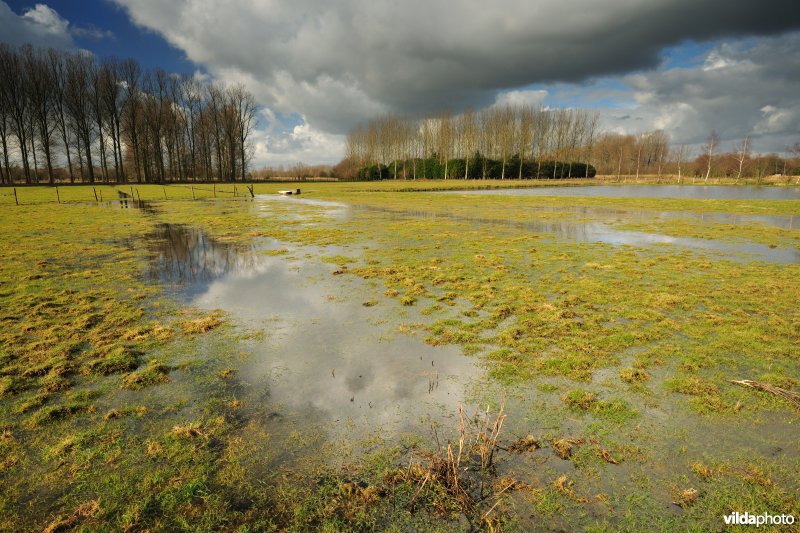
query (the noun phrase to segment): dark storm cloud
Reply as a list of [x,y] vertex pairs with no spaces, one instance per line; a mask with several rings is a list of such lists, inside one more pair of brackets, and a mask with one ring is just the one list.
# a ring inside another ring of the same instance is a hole
[[224,3],[207,0],[184,0],[165,3],[158,0],[115,0],[126,7],[135,22],[157,31],[213,72],[246,81],[264,103],[285,111],[299,111],[316,125],[330,131],[344,131],[358,121],[385,110],[416,114],[447,108],[460,109],[467,105],[481,106],[494,100],[497,91],[534,83],[575,82],[603,75],[618,74],[657,66],[662,48],[690,39],[701,41],[728,36],[769,35],[800,27],[800,11],[793,0],[754,1],[750,0],[715,1],[679,0],[544,1],[508,0],[503,2],[415,0],[403,2],[359,1],[264,1],[234,0]]
[[[638,107],[634,115],[644,119],[652,129],[658,128],[670,132],[676,143],[701,144],[713,127],[730,145],[747,135],[752,136],[754,149],[761,151],[783,151],[787,145],[800,140],[800,100],[797,89],[800,84],[800,31],[787,35],[760,39],[754,44],[720,44],[707,54],[703,65],[691,68],[679,68],[626,76],[622,79],[632,88]],[[626,129],[624,120],[616,120],[610,116],[606,123],[619,125],[622,130]]]

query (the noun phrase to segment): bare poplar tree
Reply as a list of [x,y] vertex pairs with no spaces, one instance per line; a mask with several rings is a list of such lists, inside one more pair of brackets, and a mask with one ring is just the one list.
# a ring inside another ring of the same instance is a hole
[[682,144],[677,149],[675,153],[675,157],[677,162],[678,178],[678,183],[681,184],[682,182],[682,165],[687,156],[687,147]]
[[143,176],[143,166],[141,150],[141,126],[142,96],[140,91],[141,77],[141,68],[138,62],[131,58],[122,62],[120,68],[126,105],[123,109],[122,117],[123,133],[127,139],[133,159],[136,181],[142,182]]
[[511,106],[504,106],[498,110],[496,126],[498,133],[498,137],[500,152],[502,161],[501,178],[505,180],[507,160],[512,154],[514,148],[516,135],[516,127],[515,112]]
[[645,140],[641,134],[636,138],[636,173],[635,180],[638,184],[639,178],[641,158],[643,147],[645,143]]
[[2,86],[10,117],[10,130],[16,139],[16,143],[20,153],[26,183],[31,183],[30,163],[29,159],[30,127],[29,119],[31,115],[30,110],[30,101],[26,86],[26,80],[23,74],[23,66],[19,55],[10,48],[6,48],[0,57],[2,63],[0,67],[4,80]]
[[66,157],[68,167],[70,182],[74,184],[75,178],[71,153],[72,141],[72,129],[70,126],[66,103],[67,72],[66,65],[66,59],[63,53],[54,49],[49,49],[47,53],[48,66],[53,87],[53,118],[56,124],[56,128],[60,135]]
[[216,154],[217,166],[217,174],[219,181],[223,181],[223,136],[221,122],[221,116],[223,104],[223,94],[220,88],[210,85],[207,88],[208,107],[205,109],[211,118],[209,126],[213,126],[211,132],[211,136]]
[[0,165],[0,182],[11,184],[12,180],[10,165],[10,152],[11,148],[10,144],[13,98],[13,91],[11,87],[13,72],[13,64],[10,57],[14,51],[6,44],[0,42],[0,147],[2,150],[2,165]]
[[233,89],[234,102],[238,116],[237,122],[238,128],[238,138],[240,157],[241,178],[244,182],[246,176],[249,157],[247,153],[248,141],[256,125],[256,104],[253,95],[245,90],[244,85],[238,85]]
[[570,133],[572,118],[571,110],[565,109],[560,109],[555,113],[553,118],[554,122],[553,134],[551,137],[551,151],[555,163],[553,167],[553,173],[552,177],[556,179],[558,172],[558,160],[563,156],[563,152],[566,145]]
[[494,132],[494,117],[495,113],[493,109],[485,108],[479,113],[480,131],[480,149],[483,155],[482,162],[482,179],[487,179],[487,159],[493,155],[493,145],[495,137]]
[[106,122],[105,126],[111,140],[114,164],[115,182],[125,182],[124,168],[122,159],[121,130],[122,118],[125,108],[126,102],[121,74],[121,63],[115,58],[110,58],[103,61],[99,76],[99,90],[102,109]]
[[[22,50],[23,63],[27,80],[28,93],[30,101],[30,115],[36,125],[31,132],[31,139],[37,138],[46,162],[49,183],[54,184],[52,147],[55,124],[53,115],[55,84],[50,72],[46,58],[42,51],[26,45]],[[32,150],[35,154],[35,143],[32,142]]]
[[536,178],[541,177],[541,163],[547,149],[547,140],[550,136],[552,124],[552,114],[549,110],[539,107],[534,113],[534,125],[532,139],[533,146],[532,153],[537,163]]
[[736,183],[738,183],[741,177],[745,161],[749,158],[750,146],[750,136],[746,136],[741,142],[736,145],[736,159],[738,163],[737,175],[736,179]]
[[717,148],[719,143],[719,139],[718,135],[715,130],[712,130],[709,135],[705,144],[703,150],[707,158],[707,169],[704,182],[707,182],[711,173],[713,157]]
[[79,52],[68,56],[66,62],[67,83],[65,97],[66,107],[71,123],[75,129],[82,152],[81,158],[85,158],[90,183],[94,183],[95,179],[91,149],[95,134],[92,116],[92,105],[90,97],[90,71],[93,60],[89,57]]
[[585,148],[585,178],[589,177],[590,162],[593,157],[593,152],[596,132],[599,115],[596,113],[591,114],[586,123],[585,138],[583,143]]
[[524,105],[518,109],[519,119],[519,124],[517,140],[518,144],[518,152],[520,160],[517,177],[521,180],[523,177],[523,169],[524,163],[527,159],[528,155],[532,152],[532,148],[534,121],[534,113],[530,106]]
[[432,117],[426,116],[420,121],[418,133],[419,151],[422,166],[421,169],[421,175],[422,179],[427,179],[430,170],[429,165],[429,160],[434,149],[435,131],[435,122]]
[[443,113],[439,116],[438,133],[438,140],[437,149],[439,153],[439,157],[444,166],[444,179],[448,179],[448,167],[449,161],[452,151],[454,133],[452,116],[448,113]]
[[98,144],[98,148],[100,155],[101,171],[104,183],[108,181],[108,169],[106,153],[106,147],[104,131],[105,121],[105,112],[103,98],[103,80],[102,69],[99,68],[95,61],[88,61],[87,65],[89,80],[89,95],[92,117],[94,121],[96,134],[99,140]]
[[477,115],[472,108],[468,108],[463,115],[462,122],[462,133],[463,147],[465,162],[465,168],[464,179],[469,178],[469,168],[471,158],[478,149],[479,137],[478,132],[479,128]]

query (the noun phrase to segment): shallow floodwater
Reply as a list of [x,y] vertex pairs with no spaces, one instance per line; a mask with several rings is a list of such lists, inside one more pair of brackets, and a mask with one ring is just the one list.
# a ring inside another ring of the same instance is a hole
[[148,236],[147,248],[150,255],[146,276],[149,280],[157,282],[169,292],[173,293],[186,300],[190,300],[207,291],[212,282],[229,274],[250,272],[257,268],[257,258],[253,252],[253,248],[244,248],[211,239],[207,234],[195,228],[172,224],[159,224],[154,232]]
[[[341,248],[287,247],[276,241],[265,241],[248,249],[217,241],[198,229],[163,223],[149,239],[150,262],[145,275],[194,307],[208,310],[223,309],[242,329],[264,333],[245,341],[251,355],[239,372],[255,400],[283,406],[283,411],[275,416],[294,420],[296,424],[318,424],[332,437],[357,438],[378,430],[384,438],[451,415],[462,402],[467,383],[483,374],[472,359],[464,356],[458,347],[431,347],[417,337],[396,332],[401,322],[420,322],[421,315],[382,295],[384,289],[352,276],[332,276],[337,266],[319,261],[322,256],[353,255],[355,251]],[[280,256],[267,253],[281,248]]]
[[[478,401],[498,399],[501,386],[486,377],[484,370],[456,346],[432,347],[419,337],[398,332],[399,324],[426,321],[417,307],[406,307],[383,295],[384,285],[352,275],[334,275],[339,263],[323,261],[324,257],[343,256],[358,260],[362,246],[300,246],[262,238],[245,247],[218,241],[196,228],[163,223],[147,239],[149,262],[143,275],[191,306],[205,310],[223,309],[242,332],[258,332],[236,341],[235,349],[242,352],[236,374],[245,405],[268,405],[267,429],[269,434],[320,431],[342,456],[357,453],[358,442],[374,436],[397,443],[401,435],[429,436],[431,423],[452,429],[458,425],[454,415],[470,391]],[[644,416],[636,423],[634,446],[640,446],[653,456],[610,466],[578,466],[555,456],[550,446],[522,455],[505,455],[498,467],[499,475],[508,472],[536,487],[548,487],[561,473],[575,480],[579,494],[609,494],[616,509],[624,513],[625,499],[641,491],[664,503],[663,512],[679,514],[687,511],[670,504],[675,471],[685,469],[686,457],[712,456],[717,460],[739,460],[743,457],[795,458],[799,452],[798,441],[781,416],[764,415],[754,422],[709,419],[686,414],[683,404],[663,397],[656,387],[652,406],[629,392],[614,392],[628,398]],[[551,239],[636,245],[668,244],[680,252],[684,249],[718,252],[720,256],[799,263],[800,251],[754,244],[735,244],[708,239],[679,239],[654,233],[614,230],[612,223],[644,217],[677,217],[681,215],[582,209],[572,220],[555,213],[552,220],[517,222],[414,211],[382,211],[386,217],[445,217],[467,222],[477,227],[501,224],[548,235]],[[562,417],[562,396],[534,386],[548,382],[563,392],[577,385],[566,379],[537,377],[532,384],[515,388],[509,398],[505,440],[533,434],[549,438],[584,435],[589,427],[605,425],[582,415]],[[309,199],[272,197],[258,198],[246,208],[264,215],[303,219],[303,210],[274,212],[274,206],[300,205],[322,207],[329,224],[340,224],[364,215],[360,208]],[[518,500],[522,528],[558,528],[558,517],[542,519]],[[613,525],[618,518],[613,510],[599,503],[586,505],[588,515]],[[618,380],[616,367],[597,371],[589,388]],[[201,343],[199,357],[219,357],[219,347]],[[668,369],[653,369],[653,380],[663,380]],[[601,445],[621,444],[601,432]],[[319,455],[315,443],[297,454]],[[641,489],[644,468],[650,485]],[[716,214],[689,215],[706,217],[719,222]],[[753,223],[741,218],[728,223]],[[476,411],[475,406],[467,405],[467,413]],[[775,226],[786,222],[777,217]]]
[[715,199],[793,200],[800,200],[800,187],[780,187],[689,185],[591,185],[585,186],[537,187],[534,188],[457,191],[447,191],[446,194],[462,194],[532,196],[580,196],[603,197],[639,197],[662,198]]
[[[383,210],[390,217],[413,217],[453,219],[483,225],[497,225],[518,227],[536,233],[546,234],[555,238],[580,242],[638,246],[668,245],[691,250],[712,252],[734,261],[747,261],[758,260],[786,264],[800,263],[800,249],[793,247],[775,247],[753,242],[738,243],[719,240],[679,237],[654,232],[634,231],[613,228],[613,223],[654,219],[653,214],[606,210],[590,210],[580,208],[575,210],[576,218],[529,221],[525,222],[502,219],[493,219],[418,210]],[[724,220],[737,224],[756,223],[791,228],[794,223],[794,217],[750,217],[710,213],[685,215],[686,218],[708,217],[709,223],[717,223]],[[665,212],[655,215],[655,219],[681,218],[684,214]],[[374,208],[361,206],[360,209],[379,210]]]

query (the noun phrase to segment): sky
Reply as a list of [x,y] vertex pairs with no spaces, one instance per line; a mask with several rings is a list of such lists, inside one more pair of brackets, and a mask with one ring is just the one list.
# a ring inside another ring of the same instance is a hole
[[685,144],[698,149],[713,128],[719,135],[725,150],[750,134],[754,152],[780,152],[800,140],[800,11],[795,0],[541,0],[338,0],[55,0],[0,0],[0,42],[88,50],[98,56],[134,57],[144,65],[231,83],[244,83],[260,105],[253,165],[336,163],[343,155],[347,130],[387,112],[416,117],[447,110],[454,112],[504,103],[587,108],[597,111],[602,129],[625,134],[664,129],[674,145]]

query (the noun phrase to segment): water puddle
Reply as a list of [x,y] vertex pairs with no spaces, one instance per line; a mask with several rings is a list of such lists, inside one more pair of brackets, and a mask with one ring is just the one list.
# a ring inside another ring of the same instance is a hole
[[[191,306],[206,310],[222,309],[246,330],[262,332],[246,341],[250,355],[238,370],[254,401],[264,401],[284,406],[279,418],[291,419],[294,425],[315,424],[326,430],[331,438],[358,438],[379,430],[384,439],[402,431],[420,430],[419,425],[450,417],[462,402],[467,383],[483,374],[473,360],[463,355],[458,347],[431,347],[417,337],[396,332],[400,322],[422,322],[423,316],[382,295],[383,289],[353,276],[332,276],[335,265],[320,262],[318,258],[350,252],[330,247],[293,247],[270,240],[245,248],[217,241],[198,229],[162,223],[146,244],[151,257],[144,276],[158,283]],[[271,256],[260,252],[281,246],[289,252]]]
[[511,195],[516,196],[565,196],[620,197],[677,198],[694,199],[739,199],[762,200],[800,200],[800,187],[721,186],[685,185],[590,185],[586,186],[567,186],[541,187],[517,189],[501,189],[458,191],[446,191],[441,194]]
[[208,290],[212,282],[229,274],[250,272],[257,268],[257,259],[252,246],[248,249],[215,240],[200,230],[186,226],[171,224],[158,224],[154,232],[147,236],[146,248],[149,256],[149,260],[145,275],[148,280],[159,283],[168,292],[185,300],[189,301]]
[[[285,466],[291,455],[292,433],[321,432],[326,444],[333,444],[333,464],[359,454],[359,443],[376,436],[388,441],[404,435],[429,436],[431,424],[456,427],[454,415],[467,394],[481,402],[497,398],[498,384],[488,379],[477,363],[454,346],[432,347],[418,337],[399,332],[400,323],[426,322],[417,307],[406,307],[383,295],[384,287],[378,282],[349,275],[332,275],[339,265],[321,260],[329,256],[359,256],[359,246],[304,246],[260,238],[248,247],[218,241],[196,228],[162,223],[147,239],[148,265],[143,275],[189,305],[207,311],[223,309],[244,334],[230,349],[238,351],[235,398],[245,405],[266,405],[267,417],[252,416],[248,421],[264,425],[266,433],[287,437],[282,441],[265,441],[264,456]],[[730,430],[730,420],[714,421],[688,414],[684,405],[664,396],[659,385],[664,375],[654,376],[653,390],[642,396],[617,389],[617,368],[598,372],[590,387],[602,388],[603,397],[624,396],[644,416],[628,434],[596,431],[608,423],[584,413],[563,418],[561,394],[575,387],[575,382],[553,378],[555,389],[547,391],[526,385],[511,395],[508,412],[513,413],[504,432],[511,439],[535,433],[545,439],[598,432],[601,445],[620,448],[628,437],[653,457],[631,459],[606,471],[589,463],[585,470],[553,454],[551,446],[500,461],[499,472],[517,475],[534,486],[548,486],[561,473],[578,481],[581,494],[611,494],[614,499],[639,489],[644,468],[654,483],[643,490],[669,505],[672,478],[687,469],[687,457],[702,457],[712,452],[717,457],[734,460],[747,453],[759,458],[778,450],[790,457],[798,455],[796,440],[775,417],[764,416],[753,433],[749,422],[742,422],[733,438],[720,440],[718,436]],[[755,245],[738,245],[709,240],[676,238],[642,232],[614,230],[611,219],[518,222],[421,211],[387,210],[297,198],[258,198],[247,206],[262,215],[314,220],[329,217],[333,224],[367,209],[387,218],[437,217],[475,224],[501,224],[581,242],[646,245],[663,244],[738,254],[772,261],[800,263],[800,252]],[[220,357],[220,347],[210,342],[199,343],[197,359]],[[203,393],[202,386],[176,376],[174,387],[185,387],[199,398]],[[316,456],[322,453],[316,442],[295,453]],[[521,518],[523,527],[537,527],[532,510]],[[587,511],[605,517],[609,510],[599,505]],[[592,454],[591,441],[581,447],[583,454]],[[658,402],[647,406],[651,394]]]
[[774,247],[757,243],[732,243],[718,240],[678,237],[655,233],[614,229],[609,223],[593,220],[567,219],[523,222],[503,219],[482,218],[448,213],[439,213],[417,210],[391,210],[366,206],[357,206],[361,209],[385,212],[387,216],[400,217],[415,217],[448,219],[480,224],[499,225],[515,227],[538,233],[548,234],[560,239],[591,243],[605,243],[615,245],[650,246],[655,245],[669,245],[698,250],[717,252],[724,255],[726,259],[742,262],[756,260],[785,264],[800,263],[800,248]]
[[750,226],[755,225],[760,225],[786,229],[800,229],[800,216],[788,215],[751,215],[731,213],[709,212],[662,211],[622,209],[616,208],[579,206],[571,207],[531,206],[532,211],[556,212],[561,213],[567,211],[574,214],[578,217],[590,217],[606,223],[623,222],[663,221],[687,219],[697,222],[712,224],[724,224]]

